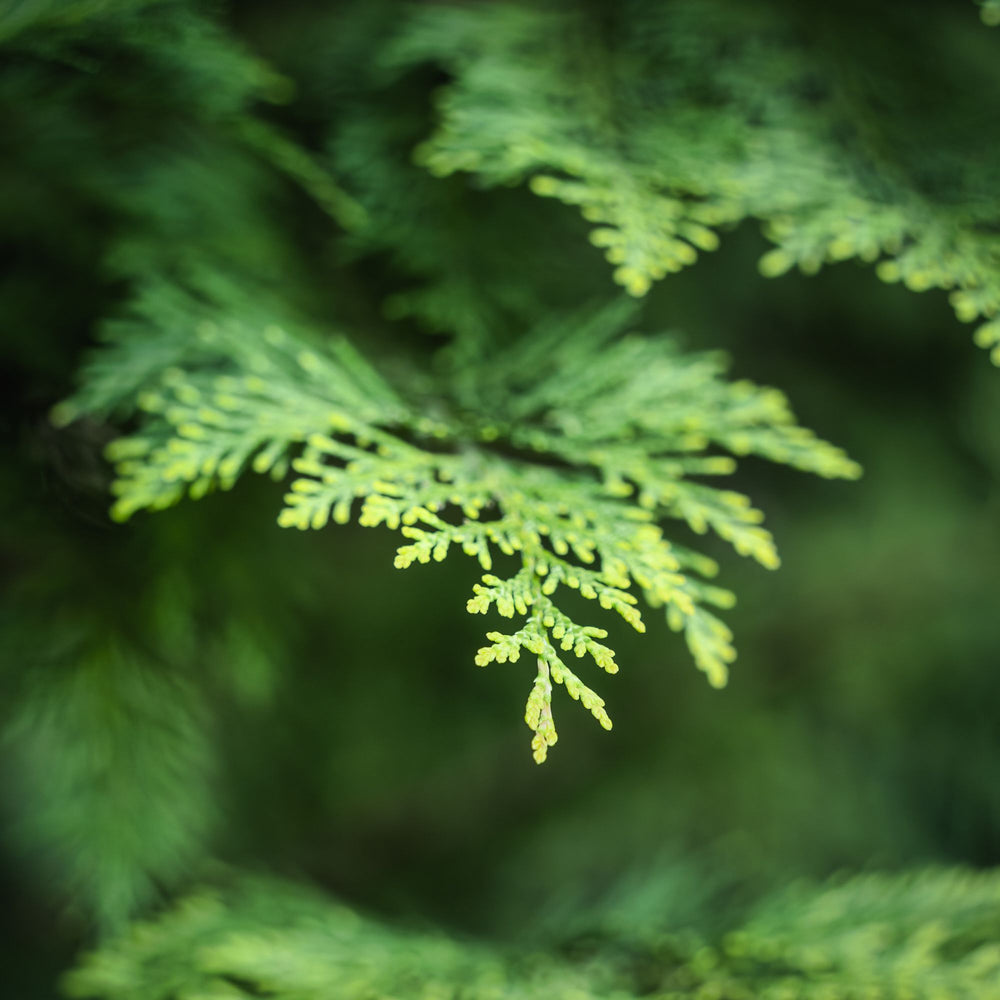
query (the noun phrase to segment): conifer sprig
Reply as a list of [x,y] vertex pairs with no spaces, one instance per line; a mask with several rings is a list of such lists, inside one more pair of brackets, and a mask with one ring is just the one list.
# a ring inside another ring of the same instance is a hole
[[[760,258],[760,273],[773,277],[797,267],[807,274],[848,258],[877,264],[878,278],[916,290],[945,289],[959,320],[979,323],[974,339],[1000,365],[1000,208],[989,166],[999,152],[994,135],[979,128],[976,106],[948,106],[949,123],[967,114],[978,148],[959,163],[935,164],[927,140],[915,151],[930,164],[923,176],[892,137],[893,122],[880,120],[871,106],[913,99],[896,93],[891,79],[875,94],[858,84],[857,55],[844,67],[836,34],[813,36],[774,4],[714,1],[643,6],[641,18],[630,3],[605,13],[586,7],[558,9],[515,3],[467,6],[445,3],[423,4],[384,59],[401,69],[428,61],[443,66],[453,79],[439,94],[437,128],[416,149],[414,158],[436,177],[468,172],[487,185],[526,183],[535,194],[574,206],[593,227],[589,238],[614,267],[614,280],[633,296],[644,296],[653,283],[719,246],[719,230],[755,217],[775,247]],[[998,21],[992,0],[980,10],[986,24]]]
[[[704,581],[718,570],[714,561],[669,541],[660,522],[679,519],[699,533],[711,530],[770,569],[779,564],[773,541],[747,497],[693,478],[732,474],[735,454],[755,454],[827,476],[855,477],[860,469],[839,450],[797,426],[781,392],[725,380],[719,356],[681,355],[665,337],[619,336],[624,312],[619,305],[540,327],[469,375],[481,391],[478,412],[441,401],[409,401],[342,339],[318,346],[274,325],[254,330],[232,320],[198,325],[198,350],[136,394],[144,419],[138,431],[111,444],[108,455],[117,463],[115,518],[231,487],[246,470],[292,478],[278,522],[281,526],[320,530],[330,521],[396,529],[405,537],[394,559],[398,568],[445,559],[454,547],[477,560],[483,572],[467,610],[524,622],[512,633],[490,631],[476,663],[515,662],[526,651],[539,669],[525,712],[539,763],[556,739],[551,706],[552,684],[560,684],[606,728],[612,727],[603,702],[567,665],[564,654],[590,659],[609,674],[618,670],[605,628],[573,621],[557,604],[567,589],[618,614],[637,631],[645,631],[640,604],[665,609],[670,627],[683,632],[696,663],[714,686],[722,686],[735,653],[729,630],[708,608],[731,607],[733,595]],[[520,566],[508,577],[493,573],[497,557],[513,557]]]

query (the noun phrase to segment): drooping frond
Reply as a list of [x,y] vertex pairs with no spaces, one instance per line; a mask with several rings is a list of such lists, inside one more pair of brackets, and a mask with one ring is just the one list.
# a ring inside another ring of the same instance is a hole
[[[710,608],[730,607],[732,594],[705,581],[717,571],[714,561],[668,539],[662,521],[679,520],[698,533],[712,531],[769,569],[779,563],[773,541],[745,495],[702,482],[700,478],[732,474],[736,455],[753,454],[825,476],[855,477],[860,470],[841,451],[796,425],[782,393],[722,379],[723,361],[711,355],[683,356],[665,337],[618,336],[624,315],[619,303],[610,309],[548,323],[459,378],[452,398],[424,398],[396,389],[343,339],[312,342],[275,325],[254,328],[235,319],[201,322],[171,367],[139,388],[137,403],[146,416],[139,431],[109,446],[118,474],[113,515],[119,519],[232,485],[246,471],[293,477],[278,524],[320,530],[331,520],[398,529],[405,538],[396,555],[397,568],[444,559],[454,547],[477,560],[483,572],[467,610],[521,620],[514,632],[490,631],[475,660],[482,665],[534,657],[538,670],[526,712],[536,760],[543,761],[556,736],[551,713],[551,684],[561,684],[609,729],[603,700],[568,666],[566,652],[614,674],[618,668],[602,627],[576,622],[559,607],[559,595],[572,590],[644,632],[641,605],[665,609],[671,628],[683,632],[695,661],[715,687],[724,684],[734,653],[729,630]],[[495,559],[514,558],[511,575],[496,575]]]
[[[611,8],[507,3],[422,5],[386,60],[398,66],[437,62],[453,77],[438,101],[440,118],[432,135],[416,149],[416,159],[437,177],[466,171],[488,185],[528,182],[533,192],[575,206],[592,225],[591,240],[615,267],[614,277],[631,295],[643,296],[655,281],[696,261],[719,243],[718,229],[752,216],[776,246],[760,260],[761,273],[774,277],[795,266],[812,274],[824,264],[854,258],[873,263],[884,281],[903,281],[911,290],[949,289],[954,310],[962,321],[980,321],[975,341],[988,349],[1000,344],[1000,205],[990,171],[1000,149],[995,131],[980,128],[979,90],[992,84],[964,71],[959,51],[925,53],[947,69],[948,94],[916,71],[922,40],[866,19],[850,30],[809,13],[808,23],[777,4],[633,0]],[[947,158],[940,137],[967,148],[967,155]],[[921,129],[904,133],[899,122],[913,123],[918,103]],[[992,5],[981,11],[989,24]]]

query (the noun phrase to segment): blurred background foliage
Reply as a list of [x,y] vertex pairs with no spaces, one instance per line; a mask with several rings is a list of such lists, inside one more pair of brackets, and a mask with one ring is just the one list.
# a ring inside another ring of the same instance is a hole
[[[755,268],[767,245],[752,221],[731,228],[717,252],[655,286],[641,306],[643,328],[674,330],[686,347],[728,350],[736,375],[783,388],[803,423],[842,445],[866,468],[860,483],[827,483],[749,461],[740,482],[767,515],[784,560],[776,575],[747,562],[729,566],[740,655],[726,690],[712,691],[662,622],[641,638],[615,631],[624,672],[604,687],[618,725],[607,735],[578,711],[560,720],[568,748],[537,769],[523,747],[521,678],[497,665],[488,679],[470,666],[482,628],[453,610],[467,597],[469,568],[458,561],[395,573],[389,534],[346,525],[300,536],[274,526],[275,485],[261,480],[121,526],[107,520],[109,473],[100,451],[115,432],[97,416],[55,430],[48,413],[71,392],[87,346],[127,300],[170,325],[172,279],[297,317],[326,317],[419,355],[438,346],[437,331],[504,323],[514,334],[535,309],[617,294],[576,213],[520,187],[485,188],[461,175],[436,180],[412,164],[411,149],[430,132],[442,69],[380,70],[372,56],[399,22],[397,3],[203,5],[115,0],[0,2],[0,205],[3,459],[0,543],[3,722],[0,950],[5,996],[48,997],[75,954],[200,883],[231,885],[238,869],[314,884],[344,905],[323,913],[366,995],[425,995],[399,984],[425,961],[438,969],[440,996],[461,979],[471,995],[608,996],[660,991],[738,997],[738,974],[740,942],[707,958],[684,935],[715,942],[735,927],[780,939],[760,899],[841,872],[885,872],[845,906],[861,923],[888,898],[899,905],[871,921],[906,923],[941,886],[917,880],[909,897],[890,876],[932,866],[1000,866],[996,569],[1000,562],[1000,384],[937,290],[916,295],[852,261],[765,282]],[[241,983],[325,996],[315,981],[280,983],[281,947],[323,954],[322,941],[261,944],[268,922],[285,931],[319,905],[265,879],[168,917],[157,973],[83,971],[66,988],[83,996],[243,996]],[[962,4],[927,5],[962,61],[930,66],[902,56],[891,65],[901,86],[997,78],[996,39]],[[185,965],[186,941],[211,942],[221,905],[248,934],[243,953],[206,958],[211,990]],[[1000,889],[983,881],[970,918],[966,950],[997,936]],[[948,155],[997,141],[995,103],[981,86],[980,118]],[[543,950],[515,973],[480,968],[477,948]],[[937,44],[910,5],[890,4],[893,18],[911,18],[906,44]],[[881,12],[846,3],[841,18],[845,37]],[[918,138],[949,112],[917,107]],[[865,49],[857,73],[878,74],[877,59]],[[359,211],[380,218],[371,231],[351,225]],[[987,997],[988,967],[966,995]],[[273,969],[252,965],[274,945]]]

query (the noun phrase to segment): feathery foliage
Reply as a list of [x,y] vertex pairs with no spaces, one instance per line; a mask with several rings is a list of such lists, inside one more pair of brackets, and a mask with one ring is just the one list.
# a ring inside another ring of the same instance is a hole
[[728,1000],[838,1000],[864,996],[889,1000],[942,998],[991,1000],[1000,994],[1000,887],[997,876],[950,870],[931,870],[903,876],[864,876],[819,887],[805,885],[763,901],[744,926],[730,931],[718,942],[708,942],[692,928],[662,928],[652,944],[631,947],[628,940],[607,942],[603,953],[584,949],[574,961],[382,927],[354,912],[294,886],[260,880],[244,880],[223,891],[205,891],[182,902],[175,910],[88,957],[65,979],[68,996],[96,1000],[165,1000],[169,998],[270,996],[314,1000],[333,995],[494,998],[519,997],[629,998],[650,995],[673,999],[716,997]]
[[[996,863],[990,632],[966,624],[990,618],[995,510],[944,494],[999,467],[991,390],[977,383],[937,441],[918,417],[941,384],[911,379],[913,442],[902,448],[871,412],[897,406],[885,366],[929,367],[917,347],[862,350],[855,317],[889,290],[836,266],[815,282],[833,347],[769,338],[766,320],[739,316],[767,278],[856,261],[912,291],[939,291],[1000,364],[1000,225],[997,42],[998,4],[815,8],[785,0],[625,0],[621,3],[352,0],[330,5],[149,0],[0,1],[0,232],[7,247],[0,302],[8,339],[1,418],[18,446],[0,459],[5,515],[0,805],[12,886],[42,901],[43,938],[95,945],[63,983],[66,995],[102,1000],[349,996],[823,998],[998,997],[998,875],[926,864]],[[558,685],[608,730],[612,722],[593,668],[611,674],[639,648],[653,662],[674,655],[663,634],[633,643],[662,614],[713,688],[725,685],[736,651],[724,614],[751,635],[752,662],[727,701],[680,675],[644,676],[600,765],[582,749],[534,778],[511,780],[505,715],[453,663],[528,664],[521,689],[535,762],[555,745]],[[727,372],[778,382],[798,364],[815,369],[791,397],[867,461],[874,484],[836,529],[819,513],[792,537],[813,578],[759,586],[736,559],[727,572],[742,601],[716,580],[726,545],[767,569],[780,562],[762,513],[817,496],[757,459],[831,479],[856,479],[860,465],[797,423],[785,394]],[[474,910],[481,931],[522,941],[501,945],[359,915],[355,902],[401,913],[417,898],[457,925]],[[388,528],[410,590],[375,564],[379,538],[352,527]],[[945,745],[936,684],[949,692],[969,746]],[[465,586],[469,620],[449,613],[419,570],[425,577]],[[231,874],[264,866],[317,882],[352,904],[275,879]],[[815,883],[835,869],[871,864],[913,871]],[[686,325],[692,293],[725,321]],[[758,270],[699,260],[718,248],[739,264],[742,245]],[[692,847],[731,833],[733,846],[692,859]],[[894,460],[921,473],[885,487]],[[838,286],[861,303],[838,312]],[[652,875],[635,858],[666,857]],[[965,618],[940,608],[953,592]]]
[[[200,701],[180,680],[144,661],[141,651],[122,649],[109,640],[108,647],[72,651],[73,665],[37,670],[7,730],[5,746],[20,808],[16,832],[22,851],[56,882],[63,884],[83,912],[94,912],[106,929],[119,929],[131,913],[155,897],[157,884],[169,884],[201,857],[214,814],[209,767],[212,758]],[[124,816],[142,816],[140,826],[123,822]]]
[[[690,264],[719,245],[718,229],[752,216],[776,246],[760,259],[760,272],[773,278],[796,266],[811,275],[826,263],[856,258],[877,264],[880,279],[903,282],[912,290],[951,289],[950,301],[961,321],[981,321],[975,341],[988,349],[1000,344],[1000,237],[995,233],[1000,214],[992,171],[1000,136],[976,128],[984,82],[964,96],[955,84],[942,96],[936,78],[919,94],[884,75],[870,81],[854,71],[859,45],[872,54],[894,28],[895,13],[874,24],[863,11],[864,29],[778,5],[713,0],[652,5],[640,1],[610,8],[514,4],[424,5],[388,57],[394,66],[434,59],[454,76],[439,99],[440,121],[435,132],[417,151],[418,160],[437,176],[471,171],[485,184],[529,183],[533,193],[575,206],[594,227],[589,238],[615,267],[614,277],[631,295],[643,296],[655,281]],[[936,161],[926,146],[934,133],[900,136],[893,119],[925,101],[935,107],[948,101],[948,121],[927,115],[925,129],[966,127],[975,157]],[[927,32],[908,55],[915,62],[933,35]],[[982,19],[991,24],[993,7],[985,5]]]
[[[618,306],[542,326],[461,377],[476,409],[460,409],[449,399],[405,399],[344,339],[328,339],[322,348],[273,324],[255,328],[230,315],[217,324],[204,319],[178,344],[171,326],[162,339],[188,366],[171,365],[154,381],[139,384],[136,404],[147,416],[139,431],[110,445],[108,455],[117,462],[115,517],[123,520],[139,509],[163,509],[185,496],[230,488],[245,469],[280,477],[295,472],[278,524],[308,530],[348,521],[357,500],[359,524],[400,530],[407,540],[396,552],[396,567],[444,560],[453,546],[476,559],[485,572],[468,605],[468,611],[524,620],[515,633],[489,632],[476,663],[517,661],[523,651],[536,658],[537,672],[525,713],[536,761],[542,762],[557,738],[552,713],[552,684],[560,684],[608,730],[612,727],[602,699],[568,666],[559,651],[590,658],[609,674],[619,670],[603,627],[577,624],[554,600],[562,587],[617,613],[637,631],[646,630],[632,585],[652,608],[665,608],[671,627],[683,633],[696,663],[715,687],[724,685],[734,653],[730,631],[707,607],[731,607],[732,594],[704,581],[718,572],[714,560],[668,541],[657,521],[678,518],[699,534],[711,530],[769,569],[779,564],[773,541],[746,496],[691,479],[735,472],[733,453],[758,455],[823,475],[855,477],[860,470],[844,454],[796,425],[782,393],[722,380],[718,358],[680,355],[664,338],[618,338],[622,309]],[[506,579],[492,573],[495,555],[515,556],[521,565]],[[148,356],[147,337],[119,340],[117,350]]]

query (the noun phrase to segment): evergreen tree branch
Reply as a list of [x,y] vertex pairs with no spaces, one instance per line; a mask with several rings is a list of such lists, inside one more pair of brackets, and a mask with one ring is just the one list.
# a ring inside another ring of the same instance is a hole
[[[200,323],[186,365],[169,368],[136,396],[145,418],[139,431],[112,444],[107,453],[118,464],[113,515],[118,519],[232,486],[245,471],[294,476],[278,521],[284,527],[316,529],[350,520],[400,531],[406,540],[397,550],[396,567],[444,560],[454,546],[476,559],[485,573],[468,605],[469,612],[526,618],[524,626],[510,635],[492,631],[476,662],[515,661],[525,648],[543,665],[544,675],[583,703],[606,729],[611,727],[602,702],[560,659],[557,648],[590,657],[607,672],[618,671],[603,628],[575,624],[554,602],[567,589],[616,612],[638,631],[645,630],[633,584],[650,608],[665,608],[670,627],[683,632],[696,662],[714,686],[724,685],[734,653],[729,631],[705,606],[729,607],[733,595],[698,578],[716,572],[714,562],[670,543],[659,522],[677,518],[701,533],[710,529],[770,569],[779,564],[772,540],[745,496],[690,479],[734,472],[733,457],[709,452],[714,446],[767,458],[828,476],[855,477],[860,471],[842,452],[795,425],[785,397],[773,390],[723,380],[720,358],[679,355],[663,338],[615,337],[621,311],[617,308],[584,318],[575,354],[552,349],[547,365],[525,365],[521,353],[566,336],[543,328],[482,368],[482,410],[475,412],[408,400],[342,339],[314,345],[274,325],[258,331],[233,320]],[[537,683],[526,717],[535,734],[534,753],[540,762],[554,739],[550,711]],[[516,557],[521,568],[505,579],[492,573],[495,558]]]

